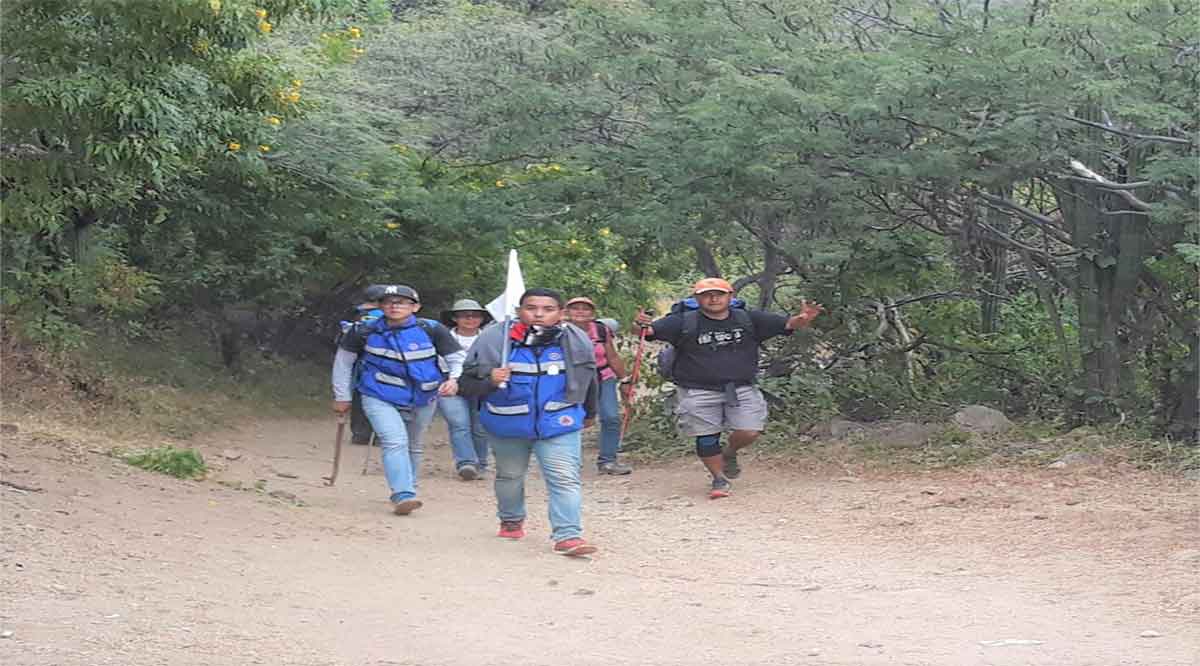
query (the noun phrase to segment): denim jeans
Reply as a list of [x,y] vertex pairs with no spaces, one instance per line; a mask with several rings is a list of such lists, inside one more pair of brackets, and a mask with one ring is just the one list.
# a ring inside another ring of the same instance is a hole
[[382,462],[386,478],[391,491],[391,501],[398,501],[416,497],[416,483],[423,451],[422,437],[433,418],[436,408],[434,403],[414,409],[403,409],[396,405],[368,395],[362,395],[363,409],[373,427],[382,450]]
[[496,464],[495,492],[498,506],[498,517],[503,521],[525,520],[526,515],[524,484],[531,453],[537,457],[547,489],[552,539],[556,542],[580,536],[582,532],[581,521],[581,433],[577,431],[548,439],[533,440],[490,437]]
[[456,469],[468,464],[474,465],[481,470],[488,468],[489,458],[488,436],[479,419],[479,398],[450,397],[440,397],[437,401],[438,409],[446,420]]
[[598,406],[600,429],[598,464],[602,464],[616,461],[621,442],[621,417],[618,396],[618,380],[614,378],[600,382]]

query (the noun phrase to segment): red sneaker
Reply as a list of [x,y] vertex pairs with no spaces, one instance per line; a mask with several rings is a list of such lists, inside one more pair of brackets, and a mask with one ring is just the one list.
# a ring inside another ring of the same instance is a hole
[[714,478],[712,484],[709,496],[712,499],[728,498],[732,493],[732,484],[724,477]]
[[523,521],[502,521],[498,533],[498,537],[512,539],[520,539],[524,537],[525,533],[523,527]]
[[579,557],[589,555],[597,551],[597,547],[588,543],[583,538],[570,538],[556,543],[553,548],[553,552],[566,556]]

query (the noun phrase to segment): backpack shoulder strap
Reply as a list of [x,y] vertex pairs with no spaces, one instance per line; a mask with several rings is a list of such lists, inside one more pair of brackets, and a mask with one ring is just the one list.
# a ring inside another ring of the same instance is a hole
[[694,338],[698,330],[699,318],[700,314],[698,310],[687,310],[682,313],[683,321],[680,334],[679,343],[681,344]]
[[417,318],[416,323],[429,338],[431,343],[435,341],[435,333],[437,328],[441,326],[439,323],[433,320],[422,318]]
[[739,308],[731,310],[733,317],[738,324],[746,328],[758,344],[759,341],[756,332],[753,320],[749,311],[743,308]]

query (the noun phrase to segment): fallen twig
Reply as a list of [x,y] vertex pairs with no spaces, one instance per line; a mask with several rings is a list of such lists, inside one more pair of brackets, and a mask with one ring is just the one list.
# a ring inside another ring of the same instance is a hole
[[0,485],[12,488],[20,491],[29,492],[43,492],[43,489],[39,487],[26,486],[12,481],[0,479]]

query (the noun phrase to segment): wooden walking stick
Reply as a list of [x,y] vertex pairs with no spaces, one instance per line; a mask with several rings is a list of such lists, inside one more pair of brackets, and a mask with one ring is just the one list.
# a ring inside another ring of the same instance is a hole
[[369,464],[371,457],[371,450],[376,439],[376,435],[372,429],[372,433],[370,436],[367,444],[361,472],[362,476],[368,473]]
[[344,412],[337,415],[337,427],[335,439],[335,448],[332,467],[332,473],[327,479],[327,485],[332,486],[336,483],[339,470],[340,457],[346,422],[346,416]]
[[620,441],[623,441],[628,426],[633,414],[633,407],[636,385],[640,377],[640,369],[644,353],[645,342],[647,329],[643,327],[640,332],[638,345],[628,387],[625,392],[625,412],[620,432]]

